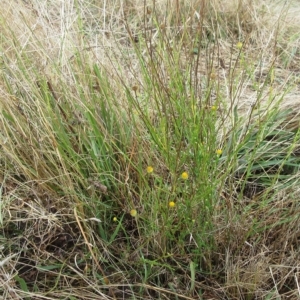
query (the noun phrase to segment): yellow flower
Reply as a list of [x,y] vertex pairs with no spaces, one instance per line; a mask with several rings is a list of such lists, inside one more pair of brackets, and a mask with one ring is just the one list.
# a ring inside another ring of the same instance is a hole
[[221,155],[223,151],[221,150],[223,149],[217,149],[216,152],[217,155]]
[[146,171],[148,172],[146,173],[150,173],[149,174],[153,172],[153,170],[154,170],[152,166],[147,166]]
[[238,42],[236,45],[237,49],[242,49],[243,45],[243,43],[242,42]]
[[181,175],[181,178],[185,180],[187,180],[189,176],[187,172],[183,172]]
[[117,217],[113,217],[113,221],[116,222],[117,222]]
[[213,105],[212,107],[211,105],[211,110],[214,111],[218,110],[217,109],[217,106]]
[[169,207],[172,208],[176,207],[175,206],[175,202],[174,201],[170,201],[169,203]]
[[133,209],[130,211],[130,214],[132,217],[136,217],[137,213],[137,210]]

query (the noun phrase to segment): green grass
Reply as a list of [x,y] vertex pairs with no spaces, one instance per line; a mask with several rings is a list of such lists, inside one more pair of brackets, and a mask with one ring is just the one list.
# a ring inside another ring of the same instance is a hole
[[[247,5],[240,1],[223,6],[217,1],[207,2],[159,1],[147,6],[143,1],[132,4],[126,2],[97,4],[93,2],[77,1],[74,7],[60,7],[54,0],[46,10],[39,1],[31,7],[22,6],[23,12],[10,24],[10,11],[3,10],[1,17],[0,138],[1,142],[0,245],[1,291],[6,299],[125,299],[275,299],[299,296],[297,276],[299,195],[300,138],[298,109],[294,99],[299,78],[292,66],[298,59],[299,26],[287,23],[294,6],[266,6],[257,2]],[[57,17],[50,26],[46,17],[56,13]],[[40,27],[36,28],[36,12],[40,13]]]

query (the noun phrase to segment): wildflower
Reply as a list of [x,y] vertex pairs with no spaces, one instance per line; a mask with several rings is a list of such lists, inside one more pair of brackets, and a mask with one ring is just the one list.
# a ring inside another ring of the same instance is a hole
[[169,207],[172,208],[176,207],[175,206],[175,202],[174,201],[170,201],[169,203]]
[[183,172],[181,175],[181,178],[185,180],[187,180],[189,176],[187,172]]
[[130,212],[130,214],[132,217],[136,217],[137,213],[138,212],[134,209],[133,208]]
[[237,49],[242,49],[243,45],[243,43],[242,42],[238,42],[236,45]]
[[211,110],[214,111],[218,110],[217,109],[217,106],[213,105],[212,107],[211,105]]
[[134,85],[133,87],[132,85],[132,89],[135,93],[138,89],[138,86]]
[[217,76],[215,72],[211,72],[210,77],[210,79],[215,80]]
[[113,222],[117,222],[117,217],[113,217]]
[[147,166],[146,170],[148,174],[152,173],[153,171],[154,170],[152,166]]
[[221,155],[223,151],[221,150],[223,149],[217,149],[216,152],[217,155]]

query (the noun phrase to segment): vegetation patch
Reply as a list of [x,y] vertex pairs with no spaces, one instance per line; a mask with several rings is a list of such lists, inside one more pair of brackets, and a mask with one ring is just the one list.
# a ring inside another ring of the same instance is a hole
[[293,299],[299,298],[298,251],[300,138],[298,105],[299,71],[296,66],[299,59],[299,25],[294,20],[298,16],[297,7],[287,3],[230,1],[225,4],[221,1],[110,1],[77,1],[70,3],[53,0],[49,1],[15,2],[21,8],[13,15],[10,1],[0,13],[1,40],[0,107],[0,161],[1,165],[0,210],[0,290],[5,299]]

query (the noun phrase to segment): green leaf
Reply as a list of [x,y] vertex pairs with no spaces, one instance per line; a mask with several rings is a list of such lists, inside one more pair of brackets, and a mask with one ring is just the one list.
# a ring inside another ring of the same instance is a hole
[[59,265],[55,265],[43,266],[37,266],[37,269],[41,271],[47,271],[56,269],[60,269],[62,266],[60,263]]
[[[27,285],[27,284],[24,279],[20,277],[17,274],[14,278],[19,284],[22,291],[27,292],[25,293],[29,293],[29,291]],[[29,297],[25,297],[25,299],[29,300],[31,298]]]

